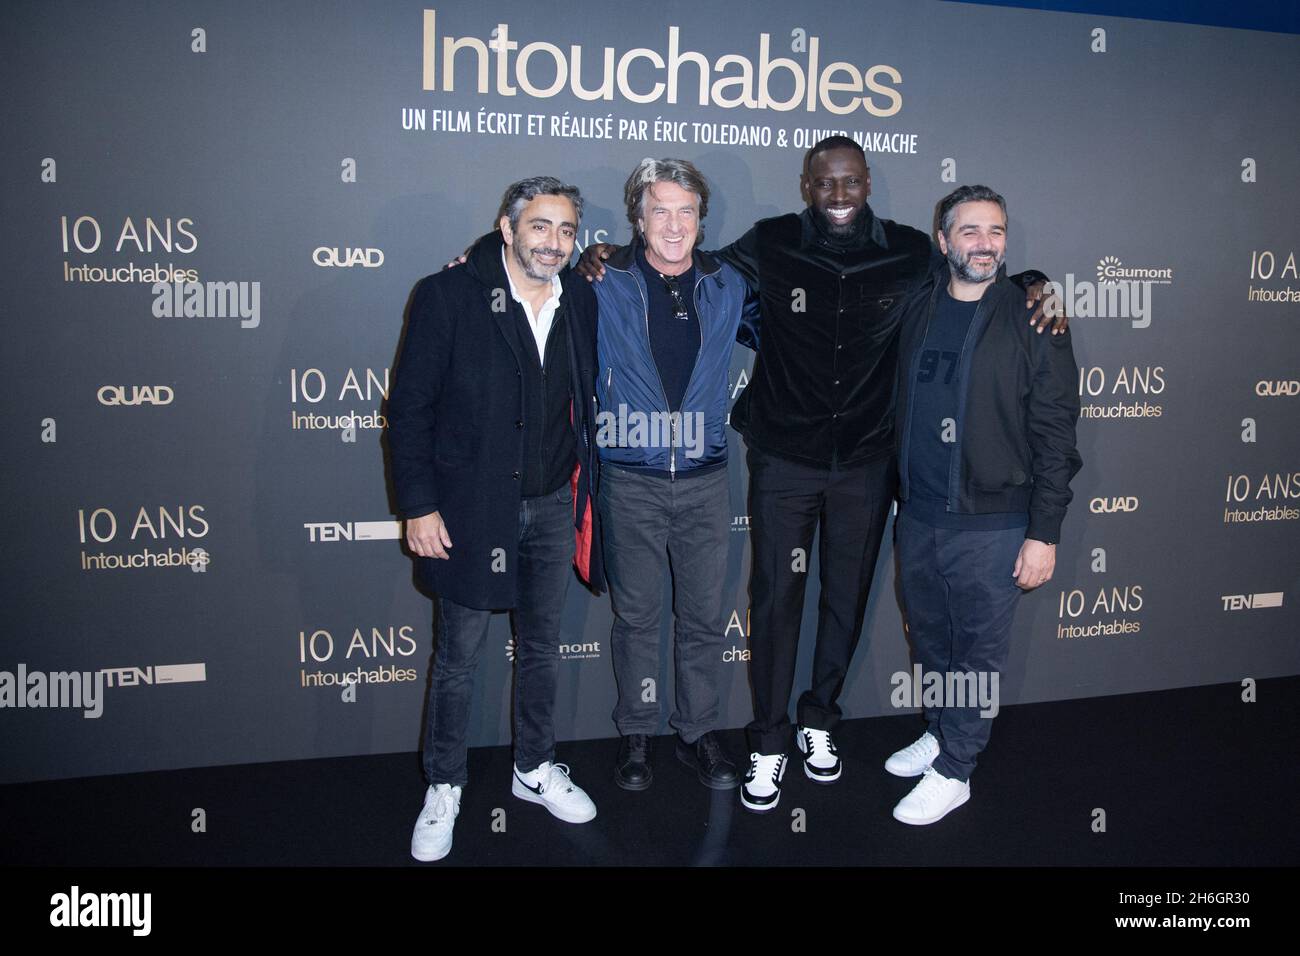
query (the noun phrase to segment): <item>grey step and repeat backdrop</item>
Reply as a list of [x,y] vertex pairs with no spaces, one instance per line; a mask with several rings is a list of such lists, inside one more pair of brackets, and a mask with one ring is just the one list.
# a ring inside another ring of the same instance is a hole
[[[822,135],[841,130],[867,148],[877,214],[929,230],[936,201],[958,183],[989,183],[1009,198],[1011,271],[1036,266],[1061,281],[1075,313],[1083,460],[1053,582],[1021,602],[1002,704],[1144,691],[1300,673],[1297,530],[1300,526],[1300,203],[1298,199],[1300,43],[1296,36],[937,2],[697,4],[426,2],[46,3],[9,6],[4,14],[3,259],[4,637],[0,663],[1,782],[207,765],[416,750],[431,652],[431,602],[417,592],[392,513],[382,451],[383,405],[410,288],[489,227],[505,184],[543,172],[580,184],[589,201],[580,241],[627,241],[620,184],[642,156],[685,156],[714,183],[705,247],[731,242],[759,218],[798,209],[801,154]],[[557,726],[563,740],[613,736],[609,603],[572,585],[565,609]],[[887,543],[843,704],[849,718],[895,713],[891,675],[909,668]],[[727,727],[750,719],[744,449],[733,434],[731,547],[722,688]],[[478,671],[471,744],[509,741],[510,632],[504,615],[496,619]],[[808,680],[817,592],[812,564],[799,683]],[[752,356],[738,347],[730,372],[735,395],[744,387]],[[663,668],[660,701],[671,700],[671,667]]]

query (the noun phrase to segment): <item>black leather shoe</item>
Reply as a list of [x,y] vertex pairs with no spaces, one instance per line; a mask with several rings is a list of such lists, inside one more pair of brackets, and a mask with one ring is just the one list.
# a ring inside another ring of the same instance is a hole
[[632,791],[641,791],[650,787],[653,777],[651,754],[651,736],[640,734],[622,736],[615,769],[615,782],[622,789]]
[[736,787],[739,779],[735,765],[730,761],[714,733],[710,732],[703,735],[692,745],[685,744],[678,737],[676,745],[676,753],[679,760],[687,766],[696,771],[699,781],[707,787],[717,790],[728,790]]

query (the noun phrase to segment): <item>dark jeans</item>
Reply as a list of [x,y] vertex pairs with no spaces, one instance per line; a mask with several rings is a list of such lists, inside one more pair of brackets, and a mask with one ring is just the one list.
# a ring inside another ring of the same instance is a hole
[[660,723],[659,699],[644,701],[645,679],[659,680],[659,643],[665,565],[672,567],[676,702],[669,723],[685,743],[693,743],[703,734],[716,728],[720,714],[717,684],[724,637],[723,594],[731,513],[727,469],[674,481],[607,466],[602,471],[600,502],[605,567],[614,618],[611,643],[619,699],[612,716],[620,734],[656,734]]
[[[820,597],[812,685],[799,699],[797,711],[800,725],[833,732],[841,715],[837,701],[862,630],[865,607],[896,482],[896,467],[892,456],[852,467],[816,468],[749,449],[751,562],[750,674],[754,699],[754,720],[746,727],[750,749],[765,754],[785,753],[792,743],[793,729],[788,716],[814,532],[819,530]],[[795,549],[804,555],[800,566]]]
[[[937,529],[907,516],[905,508],[895,525],[900,587],[916,663],[921,664],[922,674],[943,673],[1002,674],[1009,651],[1012,620],[1021,591],[1011,574],[1025,537],[1025,527],[996,531],[964,531]],[[991,734],[992,717],[981,717],[977,706],[923,708],[928,730],[938,740],[941,750],[932,767],[945,777],[968,780]]]
[[[513,726],[515,765],[525,773],[554,758],[553,712],[555,700],[560,620],[574,549],[573,505],[568,483],[559,490],[543,496],[520,500],[518,552],[518,587],[513,618],[515,634],[514,657]],[[493,611],[469,608],[438,597],[438,645],[427,697],[423,763],[428,784],[466,785],[467,732],[475,669]]]

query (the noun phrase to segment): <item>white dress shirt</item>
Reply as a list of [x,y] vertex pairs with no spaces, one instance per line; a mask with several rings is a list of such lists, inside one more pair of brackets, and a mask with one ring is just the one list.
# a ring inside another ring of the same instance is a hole
[[551,282],[551,295],[543,305],[538,315],[534,316],[530,303],[519,295],[510,273],[506,260],[507,250],[503,244],[502,259],[506,272],[512,298],[522,305],[534,337],[539,357],[539,363],[544,366],[546,343],[553,323],[554,315],[559,305],[562,292],[562,285],[558,276],[553,276]]

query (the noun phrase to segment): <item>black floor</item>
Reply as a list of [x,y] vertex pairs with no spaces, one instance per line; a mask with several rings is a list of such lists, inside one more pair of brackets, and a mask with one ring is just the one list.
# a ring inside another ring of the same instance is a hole
[[[915,714],[845,722],[835,740],[846,765],[841,781],[825,787],[811,783],[792,760],[777,810],[760,817],[741,808],[737,794],[708,792],[674,759],[672,738],[657,739],[655,785],[645,793],[623,793],[611,781],[616,739],[562,744],[558,755],[598,805],[598,818],[585,825],[567,825],[510,795],[511,757],[507,747],[473,749],[452,855],[437,865],[751,866],[1290,866],[1300,861],[1295,808],[1300,677],[1260,681],[1257,703],[1242,703],[1240,686],[1230,685],[1004,708],[974,778],[971,801],[932,827],[908,827],[891,819],[891,808],[914,783],[885,774],[882,761],[923,729]],[[66,866],[413,866],[408,842],[424,793],[417,754],[403,754],[159,772],[0,787],[0,817],[4,822],[3,863]],[[739,764],[744,744],[739,730],[722,735]],[[206,811],[206,833],[191,832],[193,808]],[[1096,811],[1104,811],[1104,832],[1095,832]]]

